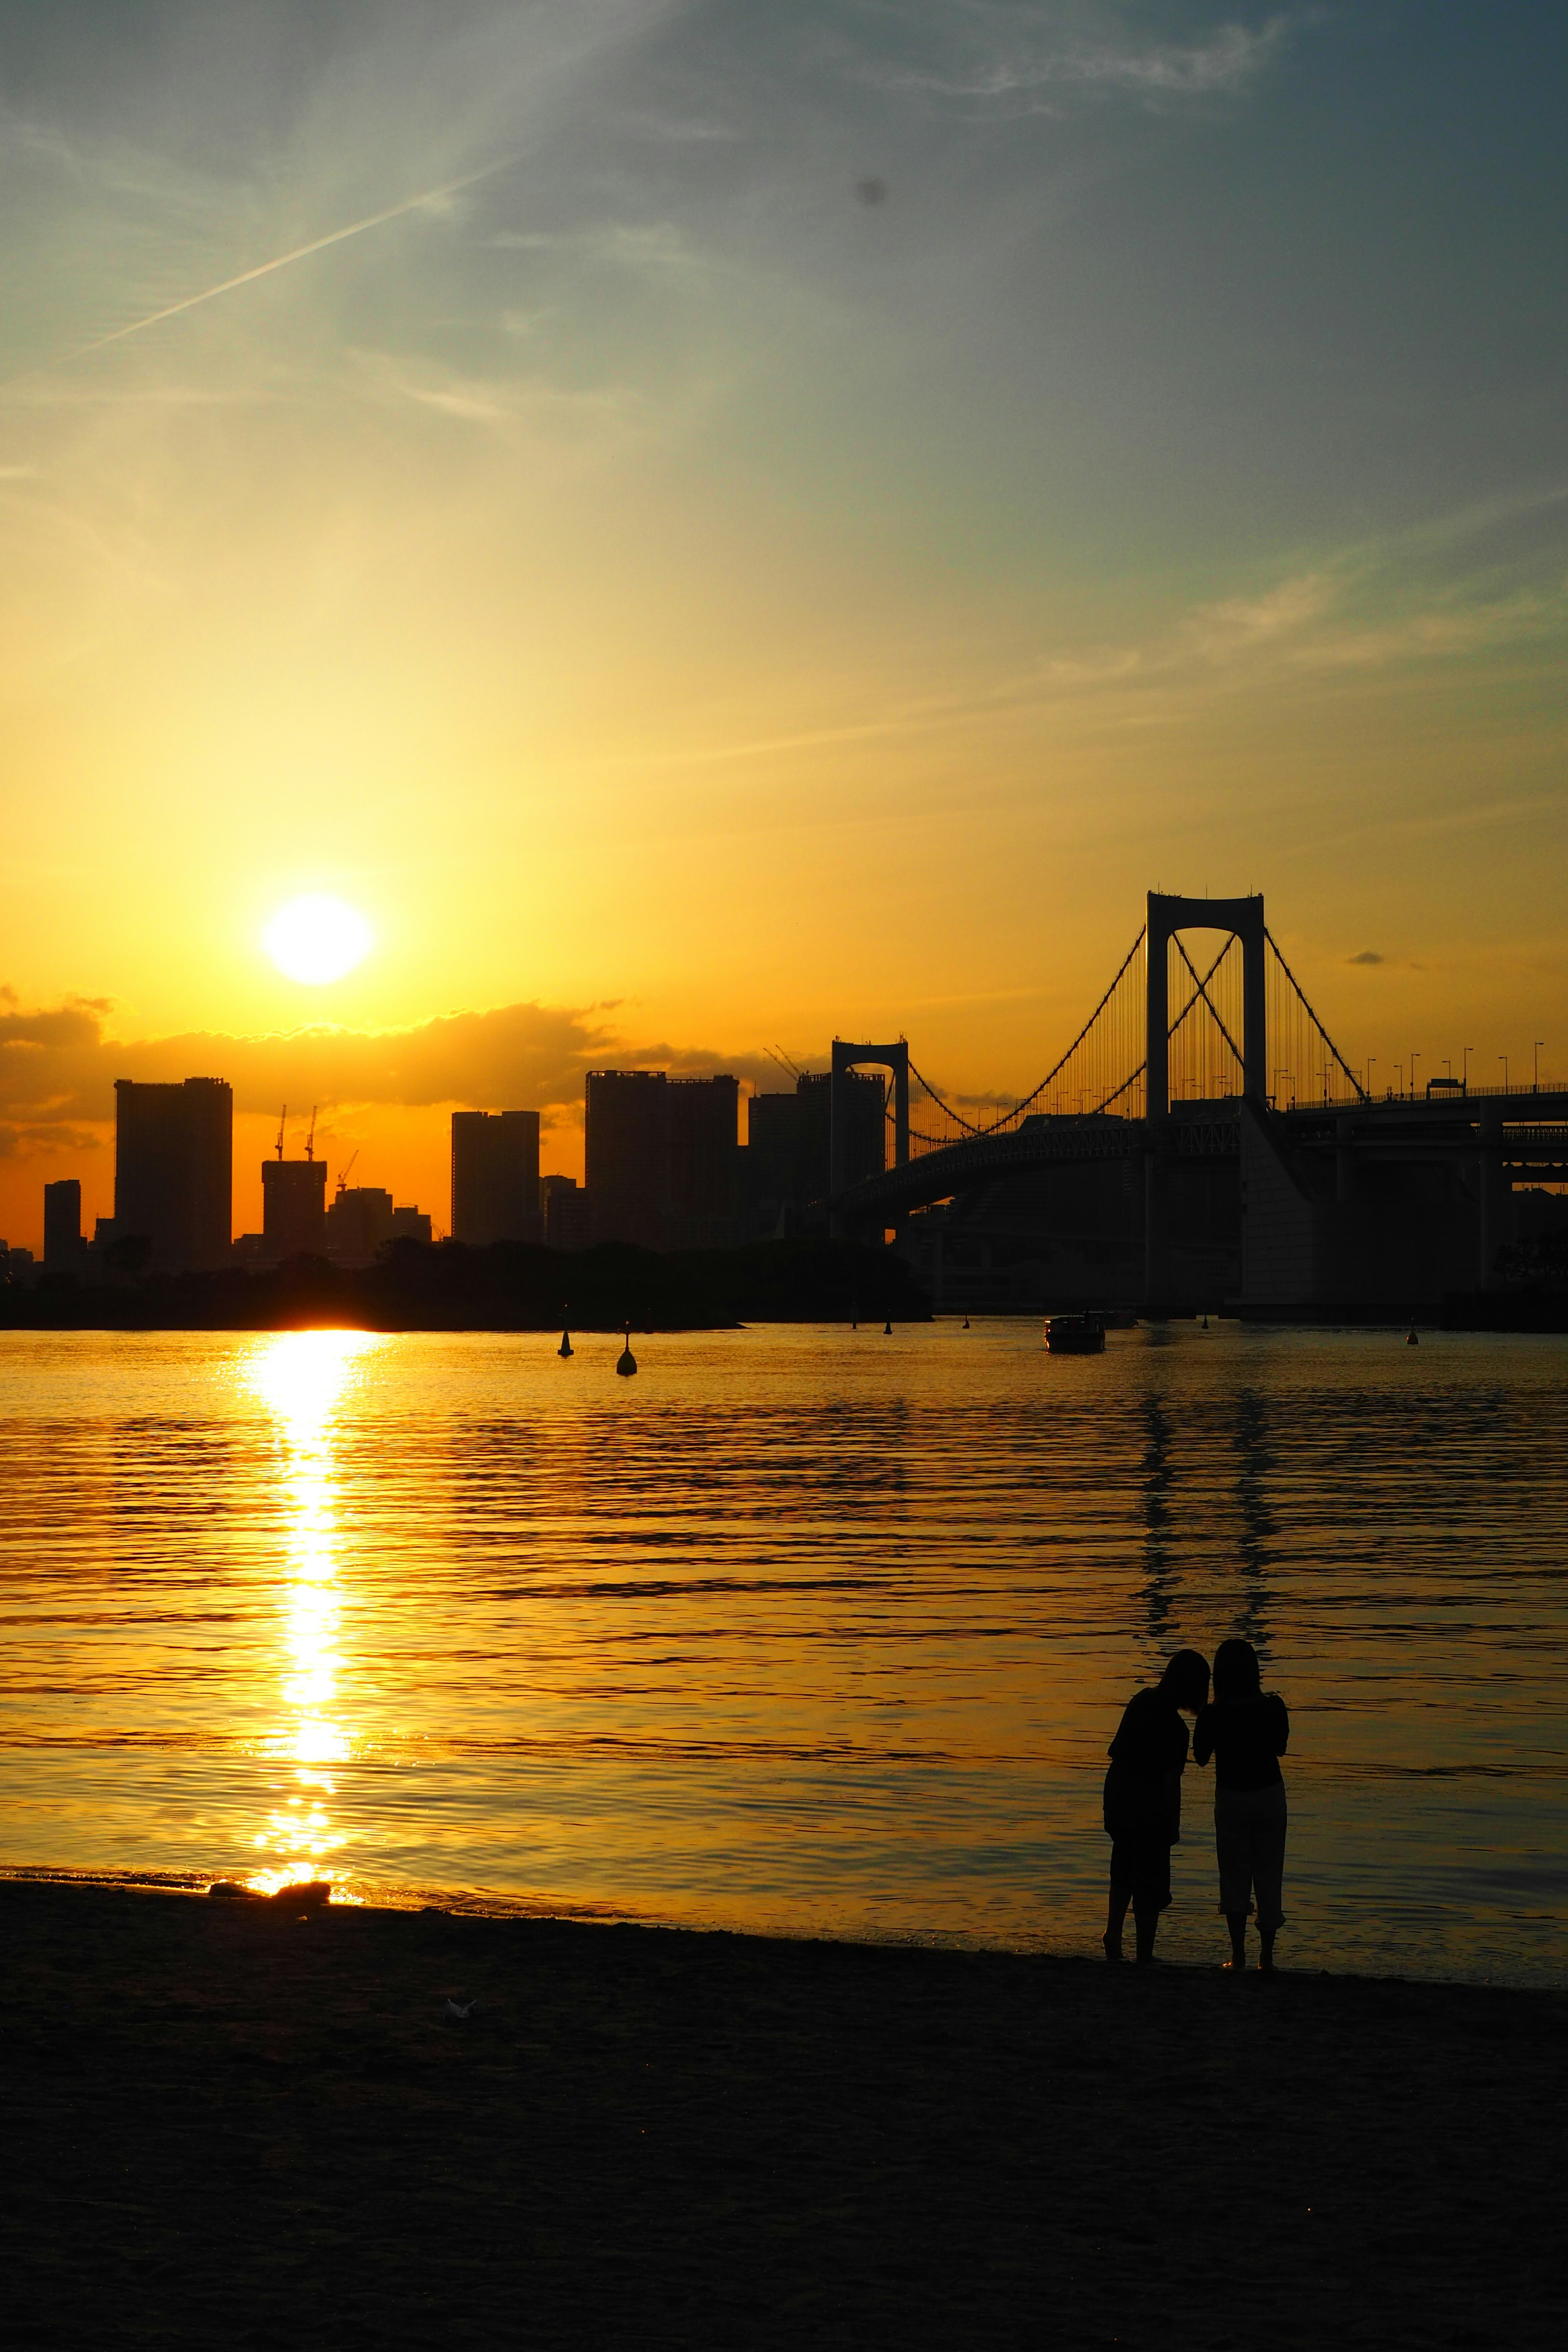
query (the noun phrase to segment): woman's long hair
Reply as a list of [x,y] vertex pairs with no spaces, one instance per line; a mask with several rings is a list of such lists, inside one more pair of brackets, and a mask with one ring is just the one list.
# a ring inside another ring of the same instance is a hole
[[1214,1663],[1214,1682],[1215,1699],[1222,1702],[1243,1703],[1256,1700],[1261,1696],[1259,1663],[1255,1648],[1245,1640],[1235,1638],[1222,1643],[1216,1652]]
[[1173,1654],[1163,1670],[1160,1687],[1180,1707],[1195,1710],[1202,1707],[1208,1699],[1210,1675],[1207,1661],[1195,1650],[1183,1649]]

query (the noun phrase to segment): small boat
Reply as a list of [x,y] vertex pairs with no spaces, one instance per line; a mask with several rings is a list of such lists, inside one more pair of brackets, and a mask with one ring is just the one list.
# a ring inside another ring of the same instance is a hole
[[1097,1317],[1085,1314],[1062,1314],[1048,1318],[1046,1324],[1046,1348],[1050,1352],[1071,1353],[1103,1352],[1105,1345],[1104,1327]]
[[616,1375],[627,1377],[637,1374],[637,1364],[629,1344],[629,1323],[625,1328],[625,1345],[616,1365]]

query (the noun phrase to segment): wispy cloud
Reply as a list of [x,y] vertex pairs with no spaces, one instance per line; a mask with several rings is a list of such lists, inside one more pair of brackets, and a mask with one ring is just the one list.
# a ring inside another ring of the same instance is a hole
[[[53,364],[82,359],[242,289],[343,242],[418,211],[441,215],[444,200],[502,171],[510,158],[504,158],[440,186],[414,194],[354,222],[339,226],[254,266],[150,311],[143,316],[79,345]],[[30,376],[43,373],[43,367],[28,371]]]
[[884,89],[972,101],[1007,101],[1079,90],[1126,94],[1150,102],[1237,93],[1258,80],[1291,30],[1289,17],[1278,15],[1256,28],[1238,23],[1223,23],[1191,42],[1152,42],[1068,31],[1048,24],[1032,34],[1016,8],[965,11],[952,21],[952,40],[968,50],[967,59],[942,65],[887,64],[867,68],[867,77]]
[[1192,624],[1193,633],[1205,651],[1213,658],[1225,659],[1297,635],[1324,614],[1335,600],[1336,585],[1328,575],[1317,572],[1282,582],[1259,595],[1226,599],[1200,609]]

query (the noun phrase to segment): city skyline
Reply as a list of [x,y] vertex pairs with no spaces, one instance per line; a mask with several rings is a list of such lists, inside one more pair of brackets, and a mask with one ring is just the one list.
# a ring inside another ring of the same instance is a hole
[[[34,1234],[42,1181],[77,1171],[100,1206],[111,1077],[235,1073],[241,1168],[258,1162],[281,1098],[319,1099],[339,1160],[356,1148],[399,1192],[437,1198],[450,1108],[539,1108],[548,1165],[581,1172],[574,1106],[590,1063],[770,1081],[762,1040],[803,1056],[833,1034],[909,1034],[945,1087],[1022,1093],[1073,1033],[1144,888],[1269,892],[1279,942],[1352,1060],[1527,1064],[1568,982],[1562,919],[1568,462],[1561,419],[1561,18],[1547,10],[1212,11],[1177,0],[902,10],[455,5],[436,20],[373,0],[322,26],[297,5],[163,8],[155,31],[67,0],[13,43],[0,148],[11,191],[10,294],[0,331],[1,748],[6,782],[0,939],[0,1233]],[[279,909],[309,892],[346,900],[375,945],[334,982],[290,979],[261,945]]]
[[[31,1091],[57,1114],[40,1136],[22,1135],[0,1162],[0,1232],[14,1245],[42,1248],[42,1186],[66,1177],[80,1181],[84,1230],[114,1211],[114,1089],[117,1082],[178,1084],[221,1054],[234,1087],[234,1233],[262,1229],[263,1165],[277,1157],[281,1099],[286,1157],[293,1157],[309,1125],[315,1157],[335,1173],[357,1161],[359,1179],[433,1203],[437,1233],[448,1230],[453,1113],[516,1111],[515,1096],[533,1091],[540,1125],[541,1172],[585,1181],[584,1093],[590,1072],[617,1064],[678,1079],[734,1078],[743,1142],[746,1102],[756,1095],[788,1097],[794,1069],[827,1068],[831,1041],[784,1060],[772,1045],[731,1055],[618,1045],[615,1030],[554,1008],[521,1005],[440,1019],[399,1032],[357,1032],[323,1025],[250,1038],[219,1037],[209,1032],[121,1044],[106,1035],[108,1007],[81,1002],[31,1013],[13,1008],[0,990],[0,1077],[12,1115]],[[1349,1054],[1358,1076],[1375,1095],[1461,1074],[1474,1091],[1557,1080],[1552,1041],[1531,1037],[1515,1055],[1490,1054],[1467,1038],[1455,1053],[1414,1046],[1408,1041],[1386,1055]],[[1015,1089],[942,1085],[944,1096],[993,1118],[1027,1092],[1040,1067]],[[438,1094],[444,1074],[472,1087],[471,1095]],[[1056,1056],[1042,1046],[1041,1068]],[[1415,1034],[1431,1034],[1417,1016]]]

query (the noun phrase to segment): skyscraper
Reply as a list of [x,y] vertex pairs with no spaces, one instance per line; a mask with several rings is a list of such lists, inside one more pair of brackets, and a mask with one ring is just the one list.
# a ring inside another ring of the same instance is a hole
[[668,1087],[668,1217],[666,1240],[671,1248],[730,1246],[736,1239],[739,1080],[732,1076],[715,1076],[703,1079],[671,1079]]
[[313,1159],[289,1160],[274,1157],[262,1162],[263,1215],[263,1255],[276,1263],[298,1255],[321,1255],[326,1249],[326,1161]]
[[[757,1095],[748,1103],[748,1187],[754,1210],[769,1230],[781,1211],[818,1223],[831,1186],[831,1080],[826,1073],[802,1073],[792,1095]],[[880,1076],[854,1071],[844,1081],[849,1121],[848,1153],[849,1181],[857,1182],[881,1172],[886,1163],[885,1086]]]
[[591,1245],[590,1202],[586,1189],[578,1186],[575,1179],[561,1173],[550,1173],[541,1178],[541,1193],[543,1208],[544,1239],[547,1246],[557,1251],[579,1251]]
[[181,1083],[116,1082],[115,1232],[117,1238],[142,1238],[151,1244],[151,1268],[166,1272],[214,1268],[227,1262],[231,1242],[232,1145],[232,1091],[226,1081],[193,1076]]
[[652,1249],[723,1245],[736,1239],[738,1080],[731,1076],[671,1080],[663,1072],[599,1071],[587,1074],[585,1101],[586,1181],[594,1239],[633,1242]]
[[771,1230],[782,1209],[799,1206],[802,1118],[799,1092],[752,1095],[748,1101],[747,1189],[752,1204],[762,1217],[763,1230]]
[[382,1187],[344,1188],[340,1178],[340,1188],[325,1217],[327,1253],[334,1263],[350,1266],[372,1265],[384,1244],[393,1238],[395,1206],[392,1194]]
[[[800,1105],[799,1198],[803,1208],[826,1201],[832,1187],[832,1083],[828,1073],[805,1073],[797,1080],[796,1093]],[[843,1080],[848,1124],[846,1168],[847,1182],[855,1183],[883,1171],[886,1164],[886,1087],[881,1076],[855,1070]]]
[[451,1118],[451,1230],[454,1240],[477,1246],[510,1240],[534,1243],[542,1239],[539,1166],[541,1118],[536,1110],[490,1112],[459,1111]]
[[595,1241],[632,1242],[655,1250],[664,1246],[668,1206],[668,1083],[663,1071],[589,1071],[585,1084],[585,1171]]
[[75,1272],[82,1266],[86,1254],[81,1229],[81,1191],[79,1180],[65,1179],[44,1185],[44,1265],[47,1272]]

